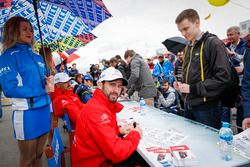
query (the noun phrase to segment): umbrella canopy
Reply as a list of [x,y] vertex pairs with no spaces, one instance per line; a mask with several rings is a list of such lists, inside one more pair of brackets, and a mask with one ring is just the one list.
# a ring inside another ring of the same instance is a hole
[[[51,42],[63,38],[67,36],[75,36],[81,34],[85,34],[89,33],[89,28],[85,25],[83,21],[73,13],[65,9],[58,7],[58,6],[41,1],[39,1],[38,6],[38,12],[41,31],[42,41],[45,42]],[[34,29],[34,33],[35,41],[40,41],[40,37],[39,30],[32,1],[33,0],[11,0],[13,1],[8,1],[9,3],[0,8],[1,17],[0,20],[0,27],[1,31],[5,22],[10,18],[14,16],[21,16],[27,18],[32,24]]]
[[[76,48],[82,47],[89,43],[91,41],[97,37],[92,34],[93,33],[90,33],[86,34],[81,34],[74,37],[75,36],[68,36],[64,38],[51,42],[44,42],[43,45],[49,47],[52,51],[52,52],[56,51],[61,52]],[[38,52],[41,47],[41,42],[37,42],[36,41],[35,46],[34,50]]]
[[179,37],[172,37],[170,38],[169,38],[162,42],[162,43],[168,50],[169,51],[175,54],[176,56],[178,52],[184,49],[187,44],[188,44],[187,40],[183,39],[185,38]]
[[[88,34],[90,30],[94,28],[103,21],[111,16],[110,14],[101,0],[66,0],[62,1],[48,0],[40,0],[37,4],[37,6],[42,37],[44,42],[50,42],[58,40],[64,38],[68,36],[76,36],[82,34]],[[4,24],[10,17],[15,16],[21,16],[29,19],[32,24],[34,28],[35,34],[35,41],[39,41],[40,38],[38,29],[38,25],[36,20],[35,13],[33,5],[33,0],[9,0],[7,1],[1,1],[0,6],[0,12],[1,16],[0,21],[0,28],[1,32]],[[1,40],[1,34],[0,37]]]
[[75,14],[78,17],[82,18],[83,22],[88,26],[90,30],[92,30],[98,25],[105,20],[112,16],[102,1],[103,0],[66,0],[62,1],[48,0],[43,0],[51,3],[55,5],[59,5]]

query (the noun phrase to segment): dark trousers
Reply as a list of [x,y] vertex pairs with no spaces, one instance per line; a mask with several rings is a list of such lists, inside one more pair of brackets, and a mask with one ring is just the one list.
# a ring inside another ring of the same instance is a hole
[[[242,105],[235,108],[237,109],[236,123],[238,127],[242,127],[243,115],[243,110]],[[241,128],[237,128],[238,133],[239,133],[243,131]]]
[[150,167],[147,163],[140,155],[136,150],[129,158],[124,161],[121,162],[117,164],[114,164],[113,167],[133,167],[137,166],[144,167]]
[[199,122],[208,126],[210,126],[217,129],[220,129],[221,125],[221,110],[219,105],[215,102],[216,103],[209,103],[201,105],[189,107],[188,104],[185,104],[184,115],[186,118]]

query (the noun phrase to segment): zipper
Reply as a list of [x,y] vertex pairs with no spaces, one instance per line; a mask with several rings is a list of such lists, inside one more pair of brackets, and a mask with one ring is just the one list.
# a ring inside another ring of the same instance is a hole
[[[193,56],[192,52],[193,53],[194,46],[192,46],[190,52],[190,57],[187,69],[187,72],[185,78],[185,83],[188,84],[188,76],[191,63],[191,61]],[[188,94],[187,93],[184,99],[185,104],[187,99]]]

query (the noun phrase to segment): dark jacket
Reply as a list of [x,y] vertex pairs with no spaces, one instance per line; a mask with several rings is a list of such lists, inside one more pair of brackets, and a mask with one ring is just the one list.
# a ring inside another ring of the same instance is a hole
[[123,78],[128,79],[130,76],[130,70],[128,65],[124,62],[121,63],[120,62],[116,68],[122,73],[123,77]]
[[174,71],[174,74],[179,82],[182,82],[182,62],[180,60],[176,60]]
[[250,117],[250,40],[247,45],[246,53],[244,59],[244,71],[242,83],[241,91],[243,99],[242,102],[243,108],[244,118],[249,117]]
[[[238,45],[236,47],[234,51],[237,55],[231,56],[230,57],[231,62],[233,63],[234,67],[240,66],[241,59],[243,59],[244,53],[245,55],[247,40],[245,39],[240,39],[240,41]],[[229,43],[225,46],[230,49],[230,47],[231,43]]]
[[[189,106],[196,106],[211,102],[219,102],[219,96],[226,86],[230,81],[230,67],[228,58],[225,46],[222,41],[212,34],[205,32],[200,39],[195,42],[194,46],[187,46],[186,51],[185,49],[183,64],[184,62],[183,78],[183,82],[190,85],[190,94],[184,94],[184,101],[186,101]],[[201,50],[201,46],[203,41],[205,41],[203,49],[203,57],[202,55],[204,74],[204,81],[202,81],[201,76],[200,54]],[[207,40],[209,36],[213,39]],[[192,56],[189,55],[192,51]]]
[[93,95],[89,87],[82,83],[83,84],[78,85],[78,86],[74,92],[76,94],[77,94],[80,99],[82,103],[86,104],[89,100],[90,99],[91,99]]

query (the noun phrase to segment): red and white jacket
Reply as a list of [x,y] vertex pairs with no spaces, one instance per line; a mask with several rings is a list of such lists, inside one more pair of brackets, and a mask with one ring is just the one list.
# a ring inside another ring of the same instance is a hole
[[140,138],[140,134],[136,131],[132,131],[124,138],[119,137],[119,130],[117,124],[116,117],[116,113],[121,111],[124,106],[117,102],[112,104],[103,93],[98,89],[96,89],[93,95],[93,98],[89,100],[81,114],[77,124],[74,141],[72,147],[72,167],[85,167],[89,166],[93,167],[97,167],[101,165],[106,166],[112,166],[112,163],[117,163],[127,159],[136,149],[139,143]]
[[80,114],[84,107],[84,104],[80,101],[79,97],[75,94],[74,94],[72,90],[64,90],[60,88],[55,88],[55,90],[53,94],[51,94],[52,104],[53,104],[54,112],[55,116],[60,117],[62,117],[65,112],[67,113],[71,122],[72,129],[75,129],[75,126]]

